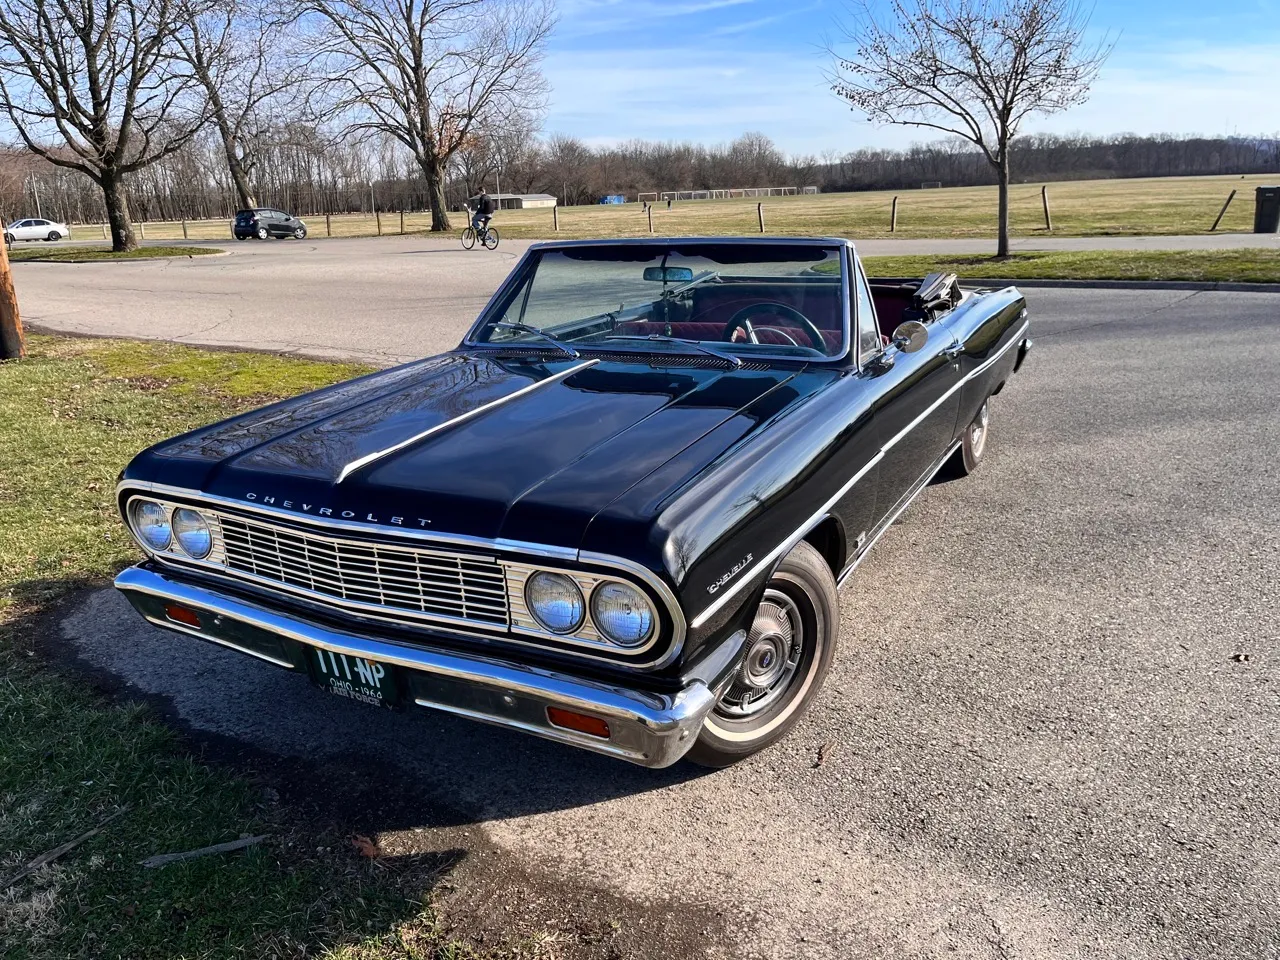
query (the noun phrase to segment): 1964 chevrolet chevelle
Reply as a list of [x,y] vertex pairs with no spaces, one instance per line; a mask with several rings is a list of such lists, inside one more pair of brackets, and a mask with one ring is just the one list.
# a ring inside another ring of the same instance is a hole
[[139,455],[121,475],[118,505],[148,558],[115,581],[147,621],[256,656],[356,701],[395,707],[420,705],[524,731],[657,768],[687,756],[708,766],[732,763],[784,736],[817,694],[834,656],[839,622],[836,590],[894,519],[942,466],[973,471],[987,445],[989,400],[1021,365],[1031,345],[1024,301],[1018,291],[963,292],[952,275],[889,281],[867,280],[851,243],[834,239],[679,240],[535,244],[456,350],[270,406],[159,444]]

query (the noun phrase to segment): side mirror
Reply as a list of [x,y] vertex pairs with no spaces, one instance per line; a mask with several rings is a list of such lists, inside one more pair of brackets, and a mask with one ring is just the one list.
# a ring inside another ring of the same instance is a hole
[[924,347],[928,339],[928,330],[924,323],[914,320],[907,320],[895,327],[891,340],[892,344],[904,353],[914,353]]

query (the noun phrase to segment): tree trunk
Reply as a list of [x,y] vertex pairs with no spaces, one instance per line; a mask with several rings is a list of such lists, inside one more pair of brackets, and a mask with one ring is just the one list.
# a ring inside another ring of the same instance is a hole
[[444,168],[442,163],[427,161],[422,164],[427,187],[428,201],[432,215],[431,232],[446,232],[452,229],[448,214],[444,191]]
[[1007,149],[997,165],[998,179],[998,220],[998,243],[997,258],[1008,258],[1010,252],[1009,235],[1009,197],[1010,167]]
[[113,252],[125,252],[137,249],[138,243],[134,233],[129,211],[127,191],[119,175],[112,171],[104,171],[100,182],[103,192],[111,234]]
[[225,147],[229,170],[242,209],[252,209],[257,206],[256,201],[251,191],[247,172],[236,152],[234,141],[226,141]]
[[10,270],[6,244],[0,241],[0,360],[19,359],[25,356],[25,339],[15,291]]

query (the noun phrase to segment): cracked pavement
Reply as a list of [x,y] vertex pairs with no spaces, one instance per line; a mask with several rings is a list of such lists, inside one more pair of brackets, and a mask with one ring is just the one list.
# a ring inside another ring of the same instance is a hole
[[[164,703],[195,736],[215,734],[268,754],[320,765],[333,777],[356,757],[424,797],[422,821],[373,824],[406,844],[432,845],[434,832],[464,825],[536,884],[573,881],[672,916],[696,906],[727,918],[701,945],[709,957],[890,958],[1280,958],[1280,705],[1276,653],[1280,643],[1280,470],[1280,295],[1039,289],[1028,292],[1037,350],[993,404],[988,458],[974,477],[928,487],[843,590],[840,644],[833,671],[809,715],[784,742],[726,771],[647,771],[437,713],[387,714],[329,696],[258,662],[145,626],[110,589],[95,594],[63,623],[67,648],[87,664]],[[34,284],[39,265],[20,265],[19,288],[32,312],[91,329],[387,360],[452,346],[505,268],[498,259],[459,251],[345,265],[304,259],[306,244],[278,245],[278,255],[108,267],[122,285],[104,288],[77,264]],[[627,956],[670,956],[658,934]],[[137,314],[132,327],[118,307],[126,287]]]

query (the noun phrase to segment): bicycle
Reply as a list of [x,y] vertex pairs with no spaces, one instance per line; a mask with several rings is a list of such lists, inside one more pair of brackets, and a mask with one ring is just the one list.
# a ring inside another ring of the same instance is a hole
[[486,249],[493,250],[498,247],[500,237],[497,229],[490,226],[487,222],[480,232],[471,225],[464,229],[461,239],[463,247],[468,250],[473,249],[478,239]]

